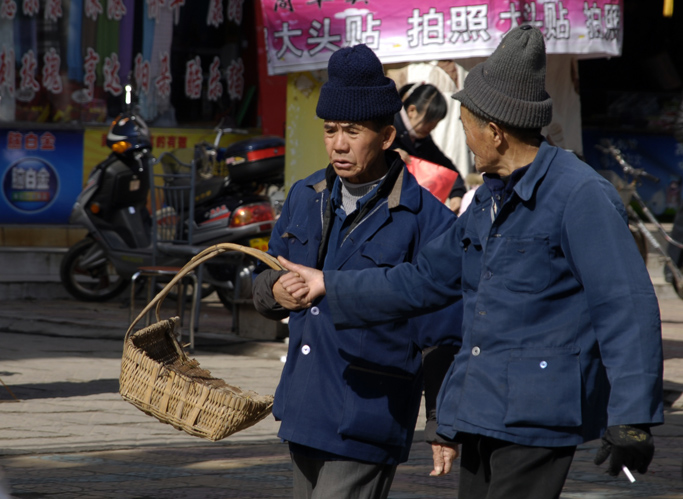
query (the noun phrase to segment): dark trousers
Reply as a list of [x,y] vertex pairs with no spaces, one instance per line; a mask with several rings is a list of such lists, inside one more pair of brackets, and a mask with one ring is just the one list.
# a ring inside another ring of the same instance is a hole
[[293,499],[386,499],[396,471],[396,465],[384,465],[351,461],[329,461],[311,458],[296,454],[292,454],[293,472]]
[[465,435],[462,446],[459,487],[459,499],[554,499],[559,498],[573,458],[576,447],[529,447],[478,435]]

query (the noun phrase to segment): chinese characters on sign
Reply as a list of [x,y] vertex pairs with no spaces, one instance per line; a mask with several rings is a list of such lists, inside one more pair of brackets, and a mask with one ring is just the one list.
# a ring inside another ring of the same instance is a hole
[[191,60],[186,63],[185,84],[185,95],[191,99],[198,99],[201,97],[202,87],[202,78],[201,61],[198,55],[195,59]]
[[162,52],[160,55],[160,67],[159,76],[155,80],[155,84],[158,94],[162,97],[166,98],[170,95],[172,78],[170,72],[170,57],[168,52]]
[[103,69],[104,81],[104,90],[116,96],[121,95],[123,88],[120,81],[119,72],[120,65],[117,53],[112,53],[110,57],[106,57]]
[[383,63],[489,56],[507,32],[519,25],[530,25],[541,30],[545,36],[548,53],[574,53],[584,57],[620,55],[623,29],[621,18],[624,0],[433,0],[427,5],[407,0],[384,2],[377,0],[353,1],[341,0],[261,0],[267,36],[269,74],[325,68],[330,54],[342,47],[363,43],[375,50]]
[[223,4],[222,0],[210,0],[209,9],[207,17],[207,25],[217,27],[224,22],[223,14]]
[[0,53],[0,89],[6,89],[9,95],[13,95],[15,87],[14,51],[12,48],[4,48]]
[[210,66],[208,96],[209,100],[213,101],[217,101],[221,97],[223,93],[223,88],[220,79],[221,79],[220,66],[220,59],[216,56],[215,56]]
[[[60,53],[50,47],[44,54],[40,66],[33,49],[29,49],[21,55],[19,75],[20,100],[30,101],[42,87],[54,94],[61,94],[63,90],[60,68],[63,63]],[[115,96],[121,95],[123,91],[120,73],[121,65],[117,52],[104,57],[92,47],[87,47],[83,63],[83,89],[72,97],[79,103],[91,102],[94,97],[98,66],[103,57],[102,75],[104,91]],[[134,59],[133,73],[136,85],[140,92],[148,95],[153,87],[162,98],[170,95],[172,82],[169,52],[161,52],[158,74],[152,77],[150,61],[144,60],[142,54],[137,54]],[[234,98],[241,98],[243,85],[243,66],[241,61],[233,61],[229,68],[220,68],[220,59],[214,56],[209,69],[208,96],[211,101],[217,101],[223,93],[221,79],[229,80],[230,95]],[[225,10],[230,21],[241,25],[244,0],[229,0],[225,8],[223,0],[210,0],[206,25],[216,27],[224,22],[223,14]],[[199,55],[186,62],[185,81],[185,96],[191,99],[201,98],[204,73]],[[1,47],[0,52],[0,88],[6,88],[10,95],[14,95],[15,57],[13,48]],[[158,18],[160,8],[168,8],[175,16],[185,4],[185,0],[146,0],[149,18]],[[121,21],[128,13],[123,0],[106,0],[106,13],[108,20]],[[84,15],[94,21],[105,12],[104,0],[85,0],[83,4]],[[63,16],[62,0],[46,0],[44,6],[44,18],[53,22]],[[19,7],[16,0],[0,0],[0,19],[14,19]],[[41,2],[37,0],[21,0],[21,12],[26,16],[31,17],[40,15]],[[39,71],[43,79],[36,78]]]
[[227,70],[228,88],[228,93],[231,99],[235,99],[238,100],[242,98],[245,84],[244,75],[244,65],[241,58],[231,62]]
[[42,84],[47,90],[55,94],[58,94],[62,92],[62,81],[59,72],[61,58],[54,48],[50,48],[43,57]]
[[6,224],[57,223],[67,223],[75,199],[82,186],[82,164],[83,144],[82,133],[71,131],[24,131],[6,129],[0,131],[0,144],[5,152],[0,160],[0,223]]
[[55,136],[50,132],[42,132],[40,136],[33,132],[24,133],[15,131],[11,131],[7,133],[7,141],[6,146],[8,150],[17,150],[34,151],[38,150],[45,151],[55,151]]
[[62,0],[47,0],[44,10],[44,16],[46,20],[54,22],[63,16],[62,5]]

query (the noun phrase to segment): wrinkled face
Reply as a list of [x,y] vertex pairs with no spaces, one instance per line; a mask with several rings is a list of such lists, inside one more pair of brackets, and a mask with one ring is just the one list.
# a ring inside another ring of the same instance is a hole
[[475,167],[478,172],[483,173],[498,173],[498,168],[499,156],[494,144],[490,127],[484,124],[465,107],[461,105],[461,115],[460,119],[464,129],[466,137],[466,144],[473,154],[475,158]]
[[437,126],[440,120],[424,122],[424,118],[426,111],[419,113],[415,105],[410,105],[407,110],[407,114],[412,127],[415,134],[418,139],[423,139],[430,135],[430,134]]
[[353,183],[366,183],[382,177],[386,172],[386,165],[383,152],[389,148],[395,134],[394,126],[386,126],[377,132],[370,121],[358,122],[324,121],[324,141],[330,162],[339,176]]

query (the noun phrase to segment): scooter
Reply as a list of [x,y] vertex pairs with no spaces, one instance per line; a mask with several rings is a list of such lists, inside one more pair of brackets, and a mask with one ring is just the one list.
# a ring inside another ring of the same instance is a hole
[[[94,168],[73,207],[70,222],[88,229],[87,236],[70,248],[62,260],[60,277],[67,291],[75,298],[86,301],[103,301],[111,299],[122,293],[139,267],[151,265],[182,266],[187,260],[180,255],[154,254],[152,239],[152,218],[147,207],[150,184],[150,171],[157,161],[153,156],[149,130],[143,120],[133,112],[126,112],[113,121],[107,136],[107,144],[112,150],[110,156]],[[258,247],[266,244],[276,220],[268,197],[254,192],[254,185],[260,177],[278,177],[284,169],[284,147],[271,157],[279,156],[277,161],[271,162],[267,172],[259,172],[258,160],[243,161],[244,175],[237,180],[230,176],[230,168],[223,177],[218,168],[209,174],[210,163],[201,163],[213,153],[202,144],[195,147],[196,164],[188,165],[197,171],[200,178],[195,187],[195,218],[184,222],[193,226],[192,246],[206,247],[223,241]],[[245,262],[246,268],[237,270],[220,264],[206,265],[202,281],[214,286],[222,302],[228,307],[233,299],[234,276],[238,274],[243,295],[250,295],[250,264]],[[253,165],[253,173],[246,172]],[[219,148],[214,147],[217,157]]]

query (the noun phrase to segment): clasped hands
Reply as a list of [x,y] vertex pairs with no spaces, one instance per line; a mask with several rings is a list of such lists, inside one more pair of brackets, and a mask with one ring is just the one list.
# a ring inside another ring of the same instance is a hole
[[290,272],[280,277],[273,287],[273,295],[277,302],[285,308],[289,310],[298,310],[310,307],[315,300],[325,295],[326,293],[323,274],[320,270],[293,263],[284,258],[279,255],[278,260],[283,267]]

